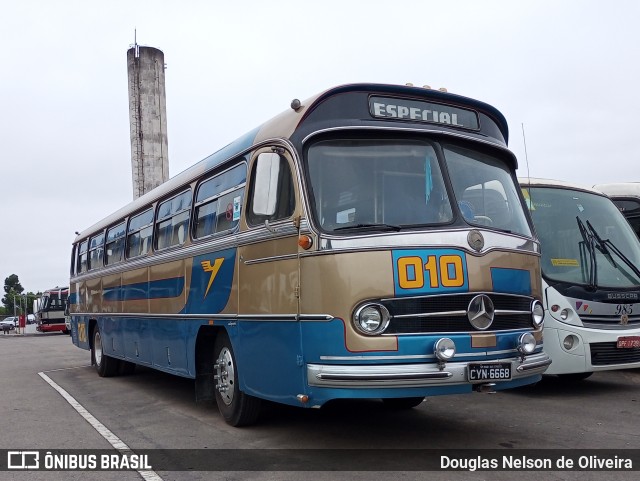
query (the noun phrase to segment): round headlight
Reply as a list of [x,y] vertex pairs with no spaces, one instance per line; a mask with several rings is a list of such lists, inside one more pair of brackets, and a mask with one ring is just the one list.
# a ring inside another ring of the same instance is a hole
[[566,309],[562,309],[562,310],[560,313],[560,317],[563,321],[568,319],[570,311],[571,310],[564,308]]
[[563,345],[564,349],[568,351],[572,349],[576,343],[577,339],[574,335],[569,335],[565,337],[563,341]]
[[534,300],[531,307],[532,317],[532,322],[534,327],[537,328],[541,326],[543,322],[544,318],[544,309],[542,305],[538,300]]
[[535,350],[536,344],[536,340],[534,336],[530,333],[524,333],[519,336],[518,341],[517,350],[522,354],[531,354]]
[[355,311],[353,320],[355,326],[359,332],[369,335],[379,334],[385,330],[389,324],[390,316],[389,312],[382,304],[366,304],[361,306]]
[[440,338],[435,344],[434,349],[434,353],[439,360],[444,361],[448,360],[454,357],[456,352],[455,342],[449,338]]

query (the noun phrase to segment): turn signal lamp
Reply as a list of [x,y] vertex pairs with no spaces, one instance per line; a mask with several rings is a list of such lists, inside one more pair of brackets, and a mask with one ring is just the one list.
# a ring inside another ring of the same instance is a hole
[[309,235],[303,234],[305,235],[300,235],[298,240],[298,244],[302,249],[307,250],[313,245],[313,239]]

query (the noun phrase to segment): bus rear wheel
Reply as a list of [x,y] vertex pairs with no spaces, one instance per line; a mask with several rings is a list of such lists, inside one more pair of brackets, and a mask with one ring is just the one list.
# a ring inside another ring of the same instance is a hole
[[260,410],[260,400],[243,392],[239,389],[237,364],[231,343],[226,332],[222,332],[217,335],[214,345],[215,399],[220,413],[229,425],[238,427],[253,424],[257,420]]
[[95,365],[97,373],[101,377],[110,377],[115,375],[118,370],[119,364],[117,359],[107,356],[103,351],[102,336],[99,327],[96,326],[93,333],[93,342],[91,348],[92,363]]

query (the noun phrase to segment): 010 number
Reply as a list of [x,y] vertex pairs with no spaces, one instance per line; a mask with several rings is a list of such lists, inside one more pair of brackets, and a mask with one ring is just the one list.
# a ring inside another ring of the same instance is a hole
[[420,289],[425,287],[425,278],[427,278],[429,287],[435,289],[440,287],[447,288],[463,287],[465,280],[463,262],[462,258],[458,255],[427,255],[427,261],[423,263],[423,258],[418,256],[410,256],[397,258],[398,285],[403,289]]

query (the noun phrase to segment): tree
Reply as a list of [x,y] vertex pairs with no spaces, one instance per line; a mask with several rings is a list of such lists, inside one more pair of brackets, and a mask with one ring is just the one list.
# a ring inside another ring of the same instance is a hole
[[17,274],[13,274],[5,279],[4,288],[5,295],[2,299],[2,302],[5,308],[5,313],[13,314],[14,312],[18,313],[18,312],[22,313],[22,310],[19,306],[26,302],[22,296],[24,289],[20,283]]

